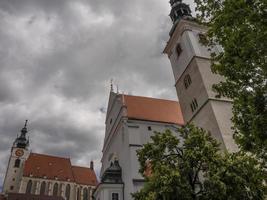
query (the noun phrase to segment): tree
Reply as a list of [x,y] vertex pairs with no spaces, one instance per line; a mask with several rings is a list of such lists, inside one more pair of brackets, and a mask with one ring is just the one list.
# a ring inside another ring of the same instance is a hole
[[[143,174],[146,181],[144,187],[138,192],[132,195],[135,200],[211,200],[224,200],[228,199],[235,200],[240,199],[244,200],[249,199],[264,199],[264,194],[266,194],[266,187],[263,183],[267,178],[266,174],[258,160],[244,153],[222,153],[219,148],[219,143],[202,129],[190,125],[179,129],[180,139],[167,130],[163,133],[156,132],[152,137],[152,141],[144,145],[142,149],[138,150],[137,154],[141,167],[139,172]],[[151,170],[150,176],[145,176],[147,170]],[[149,168],[147,162],[151,163]]]
[[225,77],[225,81],[213,86],[219,96],[224,96],[233,99],[233,120],[235,134],[234,135],[235,140],[241,149],[255,153],[258,157],[267,162],[267,62],[267,0],[195,0],[197,6],[196,8],[198,21],[208,27],[207,37],[204,41],[207,46],[220,45],[224,51],[216,55],[212,53],[212,71]]

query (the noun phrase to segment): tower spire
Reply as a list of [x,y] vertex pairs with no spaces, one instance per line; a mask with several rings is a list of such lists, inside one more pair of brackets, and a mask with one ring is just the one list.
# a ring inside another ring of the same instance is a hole
[[20,148],[24,148],[28,147],[29,143],[29,139],[26,138],[26,134],[28,133],[27,126],[28,120],[26,120],[24,126],[21,130],[21,133],[19,137],[17,139],[16,137],[15,143],[14,143],[16,147]]

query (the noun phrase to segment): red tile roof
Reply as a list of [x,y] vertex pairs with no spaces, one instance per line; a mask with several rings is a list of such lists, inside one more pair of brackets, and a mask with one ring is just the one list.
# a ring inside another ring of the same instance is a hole
[[66,158],[35,153],[31,153],[25,163],[24,171],[23,175],[27,177],[43,178],[46,177],[47,179],[51,179],[55,180],[56,179],[60,181],[69,181],[87,185],[96,185],[97,183],[97,179],[94,171],[89,168],[79,167],[73,167],[69,158]]
[[180,106],[180,104],[176,101],[167,100],[159,99],[144,97],[137,96],[123,95],[123,99],[124,103],[127,107],[127,114],[128,118],[146,120],[158,122],[163,122],[177,124],[182,125],[185,123],[184,122]]
[[74,166],[72,166],[73,173],[74,177],[76,183],[86,185],[91,185],[96,186],[98,184],[97,181],[96,175],[94,171],[95,170],[93,170],[89,168]]
[[74,178],[72,172],[71,166],[71,162],[69,158],[65,158],[53,156],[34,153],[31,153],[28,159],[26,160],[25,165],[24,172],[24,176],[28,176],[28,177],[32,175],[34,177],[42,178],[45,176],[49,179],[55,179],[57,176],[57,179],[62,181],[66,181],[70,178],[70,181],[74,181]]

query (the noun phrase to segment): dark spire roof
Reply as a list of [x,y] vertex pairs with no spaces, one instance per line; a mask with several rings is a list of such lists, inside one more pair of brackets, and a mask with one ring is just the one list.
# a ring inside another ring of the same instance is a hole
[[189,5],[186,4],[181,1],[183,0],[170,0],[171,8],[170,16],[172,21],[173,21],[173,24],[177,23],[177,21],[183,18],[190,17],[192,17],[191,12]]
[[116,158],[114,162],[114,164],[112,161],[109,168],[107,168],[103,175],[101,179],[101,183],[122,183],[122,170],[119,164],[119,162]]
[[21,129],[21,133],[19,137],[17,139],[16,137],[15,143],[14,143],[16,147],[21,148],[25,148],[29,146],[29,141],[26,137],[27,131],[28,133],[27,128],[27,126],[28,120],[26,120],[25,123],[24,127]]

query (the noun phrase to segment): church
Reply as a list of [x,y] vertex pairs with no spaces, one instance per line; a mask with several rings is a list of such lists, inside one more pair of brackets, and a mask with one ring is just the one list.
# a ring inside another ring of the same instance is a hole
[[212,73],[211,68],[211,52],[218,53],[223,49],[218,45],[210,50],[199,42],[201,38],[206,36],[207,28],[197,23],[195,19],[192,17],[190,7],[181,0],[170,0],[171,10],[170,15],[173,25],[169,33],[170,37],[163,52],[168,56],[171,64],[175,82],[175,86],[179,102],[150,98],[117,94],[111,91],[109,99],[107,115],[106,116],[106,129],[103,150],[101,176],[101,180],[95,190],[94,194],[95,200],[129,200],[133,199],[131,195],[140,189],[144,183],[144,178],[138,171],[139,167],[136,152],[144,144],[150,141],[150,138],[154,131],[162,132],[167,129],[171,130],[175,135],[178,127],[188,123],[192,123],[206,130],[221,143],[221,149],[233,152],[238,149],[233,139],[233,133],[231,129],[232,103],[231,99],[221,98],[217,98],[212,88],[213,85],[223,80],[223,77]]
[[22,128],[20,136],[16,138],[11,149],[11,153],[8,164],[3,186],[4,199],[13,200],[19,199],[20,200],[38,199],[51,200],[58,200],[62,199],[69,200],[92,200],[92,192],[98,183],[94,169],[94,165],[92,161],[89,168],[72,165],[70,158],[59,157],[55,156],[36,153],[32,153],[29,149],[29,140],[27,137],[27,120],[23,129]]
[[87,200],[91,199],[102,200],[132,200],[131,194],[143,188],[144,178],[139,172],[139,166],[136,151],[149,141],[154,132],[162,132],[168,129],[178,136],[177,129],[188,123],[192,123],[206,130],[221,143],[221,150],[236,151],[237,147],[233,140],[231,127],[232,103],[230,99],[222,98],[217,98],[211,87],[224,79],[220,76],[212,73],[210,68],[211,64],[210,53],[223,51],[220,46],[215,46],[211,51],[207,48],[200,43],[200,38],[204,36],[207,30],[204,26],[198,24],[191,14],[190,6],[180,0],[170,0],[171,10],[170,15],[173,25],[169,33],[170,37],[163,52],[168,56],[172,67],[177,94],[179,101],[175,101],[122,94],[118,92],[114,92],[111,86],[105,123],[105,135],[101,163],[100,182],[98,183],[94,170],[93,161],[89,168],[73,166],[69,158],[64,158],[34,153],[29,152],[29,141],[26,136],[27,132],[27,125],[21,130],[21,134],[15,141],[12,147],[3,189],[4,193],[26,194],[33,195],[31,199],[36,195],[48,197],[69,200]]

